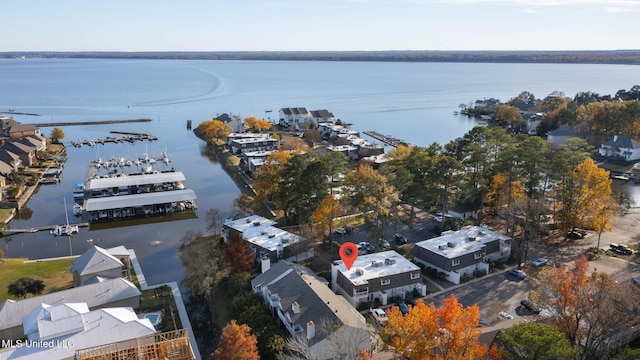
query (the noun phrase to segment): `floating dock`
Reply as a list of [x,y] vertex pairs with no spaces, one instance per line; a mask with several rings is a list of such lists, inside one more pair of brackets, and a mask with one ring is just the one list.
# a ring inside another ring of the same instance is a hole
[[396,147],[401,143],[407,143],[402,140],[391,136],[384,135],[374,131],[364,131],[363,133],[390,146]]
[[[11,235],[25,233],[33,233],[37,232],[42,231],[52,230],[61,225],[46,225],[42,226],[25,229],[6,229],[1,232],[2,236],[6,236]],[[72,226],[85,227],[89,227],[89,223],[83,222],[84,223],[68,224]]]

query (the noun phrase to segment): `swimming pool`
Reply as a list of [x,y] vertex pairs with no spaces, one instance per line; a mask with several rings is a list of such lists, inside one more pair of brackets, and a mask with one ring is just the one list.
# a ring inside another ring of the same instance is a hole
[[148,319],[154,327],[158,327],[157,326],[162,323],[162,317],[161,312],[153,312],[151,313],[147,313],[141,314],[142,317]]

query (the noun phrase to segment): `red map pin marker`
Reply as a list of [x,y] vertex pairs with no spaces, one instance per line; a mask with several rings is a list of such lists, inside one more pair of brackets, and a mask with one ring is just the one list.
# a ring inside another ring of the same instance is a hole
[[358,248],[354,243],[350,242],[346,242],[342,244],[339,250],[339,254],[341,258],[346,266],[347,270],[349,270],[355,261],[358,255]]

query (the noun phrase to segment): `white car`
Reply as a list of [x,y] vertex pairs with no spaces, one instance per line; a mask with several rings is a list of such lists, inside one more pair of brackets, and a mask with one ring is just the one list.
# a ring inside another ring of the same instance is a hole
[[386,313],[383,309],[379,308],[374,308],[376,309],[371,308],[370,311],[373,316],[378,322],[378,323],[383,324],[388,320],[388,317]]
[[441,216],[437,216],[433,218],[435,219],[434,220],[437,222],[441,223],[443,221],[443,217]]
[[507,320],[512,320],[513,318],[514,317],[510,314],[506,312],[502,311],[501,313],[500,311],[498,315],[503,318]]
[[343,235],[346,234],[346,229],[345,229],[341,227],[340,227],[336,229],[335,228],[335,233]]
[[532,263],[533,266],[538,267],[545,266],[548,262],[549,261],[545,258],[539,258],[535,260]]

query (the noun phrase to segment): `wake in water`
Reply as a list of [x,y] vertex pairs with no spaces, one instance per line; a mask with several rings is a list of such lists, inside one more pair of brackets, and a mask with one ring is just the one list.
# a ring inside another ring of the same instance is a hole
[[168,99],[149,101],[138,103],[134,103],[133,106],[138,107],[150,107],[167,105],[180,104],[194,102],[204,101],[219,97],[227,94],[226,84],[224,78],[216,74],[209,73],[196,68],[190,68],[205,75],[202,80],[211,82],[211,86],[207,92],[197,95],[179,98]]

